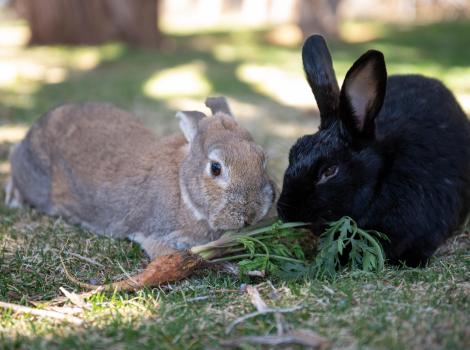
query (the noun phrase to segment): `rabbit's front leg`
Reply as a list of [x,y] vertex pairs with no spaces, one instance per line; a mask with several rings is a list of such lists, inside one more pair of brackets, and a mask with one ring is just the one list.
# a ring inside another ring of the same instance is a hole
[[151,259],[161,256],[170,254],[178,250],[188,249],[202,242],[195,241],[187,232],[182,230],[176,230],[165,236],[161,236],[157,234],[145,236],[141,233],[136,233],[129,236],[128,238],[134,242],[138,243],[141,247]]
[[12,177],[8,177],[5,187],[5,205],[10,208],[21,208],[24,206],[24,202],[23,198],[21,194],[14,184]]

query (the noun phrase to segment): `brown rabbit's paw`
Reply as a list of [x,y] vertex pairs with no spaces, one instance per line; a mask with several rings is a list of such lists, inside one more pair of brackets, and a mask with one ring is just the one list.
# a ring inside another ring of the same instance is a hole
[[5,205],[9,208],[21,208],[24,206],[24,202],[23,198],[21,194],[14,184],[13,180],[10,176],[6,182],[5,189]]
[[173,253],[177,250],[168,243],[161,239],[156,239],[152,236],[146,236],[139,232],[129,236],[128,239],[134,242],[139,244],[146,254],[152,259],[157,258],[155,257],[167,255]]

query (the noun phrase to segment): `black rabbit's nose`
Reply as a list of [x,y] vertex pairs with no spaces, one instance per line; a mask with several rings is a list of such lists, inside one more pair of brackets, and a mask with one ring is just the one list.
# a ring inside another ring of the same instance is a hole
[[280,219],[284,222],[287,222],[302,221],[298,219],[299,216],[298,208],[295,207],[287,204],[282,204],[278,202],[277,207],[277,212]]
[[278,215],[279,216],[281,220],[285,220],[285,214],[284,209],[282,205],[278,203],[277,207],[277,211]]

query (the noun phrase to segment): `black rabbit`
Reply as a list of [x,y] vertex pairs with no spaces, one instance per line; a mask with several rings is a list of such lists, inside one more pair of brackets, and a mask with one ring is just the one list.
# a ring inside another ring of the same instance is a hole
[[313,232],[321,232],[327,222],[348,215],[355,219],[361,228],[378,230],[388,235],[390,242],[383,242],[386,254],[390,262],[416,266],[425,264],[440,244],[444,242],[463,221],[470,209],[470,123],[452,93],[440,81],[417,75],[387,76],[383,53],[373,50],[367,51],[350,67],[340,91],[335,75],[329,50],[322,36],[314,35],[306,40],[302,52],[304,70],[320,110],[321,120],[319,131],[314,134],[302,136],[290,150],[288,167],[285,173],[282,193],[277,206],[280,217],[286,221],[302,221],[312,223]]

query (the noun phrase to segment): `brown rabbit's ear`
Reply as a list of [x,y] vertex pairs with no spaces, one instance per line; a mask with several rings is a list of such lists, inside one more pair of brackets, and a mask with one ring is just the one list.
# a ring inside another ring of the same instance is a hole
[[203,113],[198,111],[181,111],[176,113],[176,117],[179,121],[180,128],[188,142],[191,143],[194,139],[198,132],[198,124],[200,120],[207,116]]
[[222,96],[218,96],[220,97],[208,97],[205,102],[205,104],[211,111],[214,116],[217,112],[221,112],[232,117],[233,117],[233,115],[228,104],[228,102],[226,98]]

